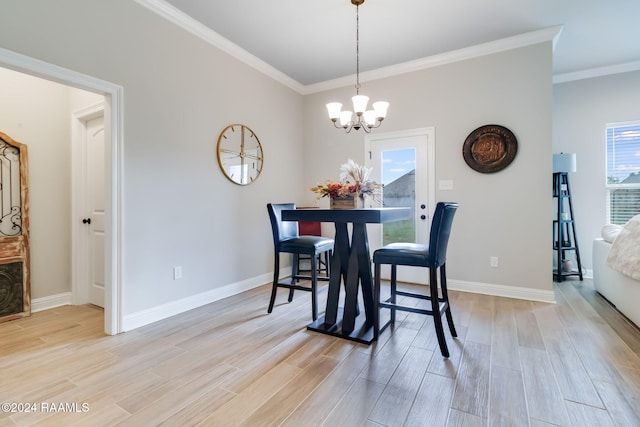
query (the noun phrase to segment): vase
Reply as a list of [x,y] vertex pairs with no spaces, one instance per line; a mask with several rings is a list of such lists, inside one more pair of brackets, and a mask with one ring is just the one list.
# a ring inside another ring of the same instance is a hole
[[330,197],[330,209],[341,210],[347,209],[351,209],[364,208],[364,198],[362,195],[352,194],[348,194],[350,195]]

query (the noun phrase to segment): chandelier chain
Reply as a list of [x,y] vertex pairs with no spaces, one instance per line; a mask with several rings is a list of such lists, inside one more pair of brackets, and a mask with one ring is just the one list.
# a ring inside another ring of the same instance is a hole
[[372,129],[380,126],[386,115],[389,103],[385,101],[373,102],[373,109],[367,110],[367,105],[370,97],[359,95],[360,84],[359,71],[360,73],[359,24],[359,6],[366,0],[351,0],[351,3],[356,6],[356,82],[355,86],[356,92],[356,96],[352,97],[353,105],[353,111],[346,110],[342,111],[342,103],[338,102],[331,102],[326,105],[329,116],[335,127],[343,129],[347,134],[352,130],[362,130],[368,134]]
[[359,5],[360,4],[356,5],[356,12],[357,10],[356,17],[356,57],[357,61],[356,68],[356,84],[355,86],[356,90],[356,94],[359,94],[360,83],[359,80]]

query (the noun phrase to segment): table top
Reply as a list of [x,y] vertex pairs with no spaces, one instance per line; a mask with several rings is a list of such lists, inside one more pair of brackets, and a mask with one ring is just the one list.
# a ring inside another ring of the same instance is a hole
[[304,221],[358,223],[382,223],[401,220],[410,218],[411,214],[411,208],[405,207],[397,208],[374,208],[352,209],[306,209],[282,210],[282,219],[285,221]]

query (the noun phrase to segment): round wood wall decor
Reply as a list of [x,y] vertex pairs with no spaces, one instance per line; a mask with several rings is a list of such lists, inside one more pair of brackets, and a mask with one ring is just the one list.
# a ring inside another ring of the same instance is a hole
[[516,155],[517,151],[517,141],[515,135],[508,129],[499,125],[486,125],[478,128],[469,134],[463,145],[463,156],[466,163],[473,169],[482,173],[495,173],[505,168],[512,162]]

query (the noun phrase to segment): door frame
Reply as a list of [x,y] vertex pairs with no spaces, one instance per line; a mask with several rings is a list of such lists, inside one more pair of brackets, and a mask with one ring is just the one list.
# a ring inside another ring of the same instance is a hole
[[105,333],[112,335],[123,332],[122,287],[123,204],[122,189],[124,185],[123,162],[123,131],[124,127],[123,106],[123,87],[106,81],[2,48],[0,48],[0,66],[9,69],[80,89],[100,94],[105,97],[104,109],[105,131],[105,164],[105,192],[106,196],[105,217],[105,292],[104,325]]
[[[370,153],[373,143],[380,141],[406,138],[413,137],[425,137],[426,141],[425,153],[427,158],[424,173],[416,173],[416,180],[426,179],[427,202],[426,212],[427,218],[426,231],[420,235],[428,239],[432,219],[432,215],[436,202],[436,187],[435,182],[436,178],[435,145],[435,127],[425,127],[422,128],[366,135],[364,147],[365,149],[365,159],[370,159]],[[418,203],[420,201],[416,198],[416,203],[415,210],[417,219],[419,214]],[[381,227],[372,227],[372,231],[381,234]],[[373,241],[380,243],[383,241],[379,238],[374,238]],[[412,267],[403,267],[403,270],[407,270],[412,269]],[[419,172],[417,164],[415,169]]]
[[73,305],[85,304],[89,302],[89,285],[90,277],[89,236],[87,232],[87,226],[81,223],[80,218],[87,217],[88,207],[87,196],[89,191],[87,187],[87,166],[86,162],[87,150],[87,121],[104,116],[105,102],[100,102],[72,112],[72,139],[71,143],[72,173],[71,187],[72,199],[72,224],[71,228],[72,238],[72,301]]

